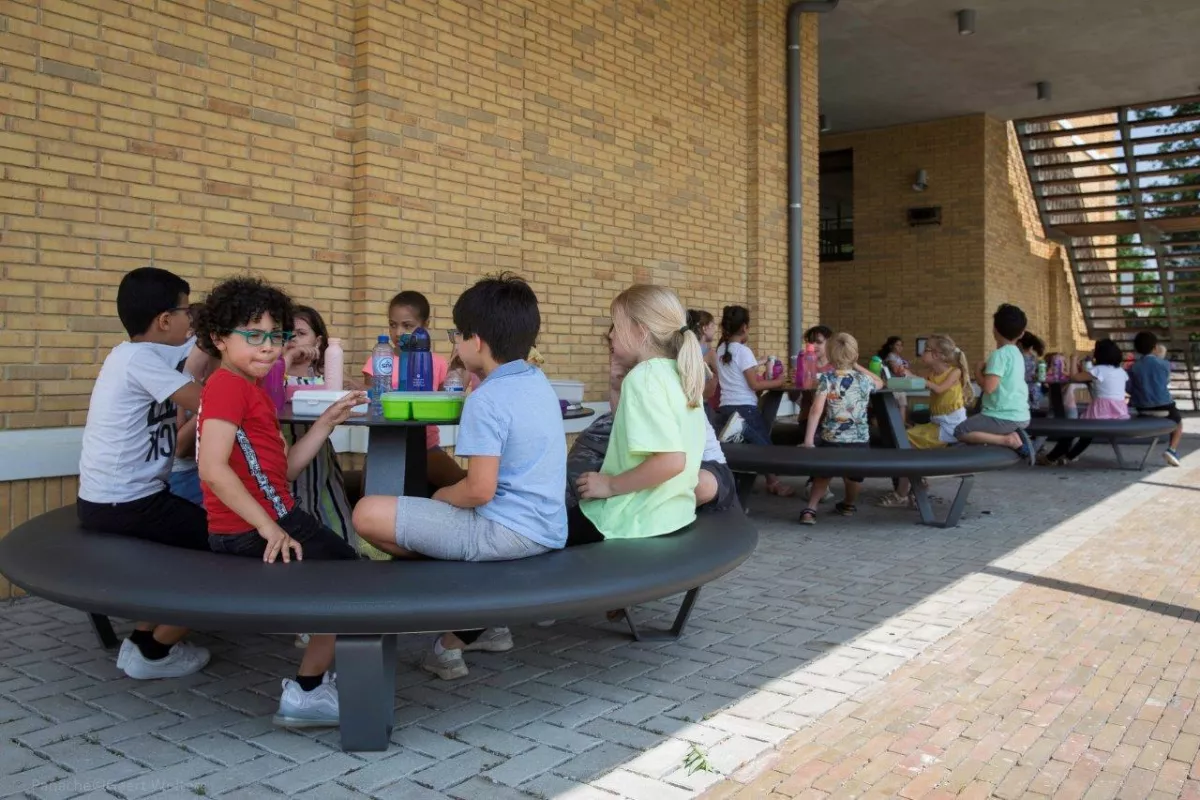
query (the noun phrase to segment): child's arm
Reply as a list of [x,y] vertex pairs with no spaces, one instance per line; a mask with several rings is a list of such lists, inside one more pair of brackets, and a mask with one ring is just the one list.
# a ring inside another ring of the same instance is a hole
[[745,369],[743,372],[746,380],[752,391],[759,392],[774,389],[782,389],[786,384],[786,377],[782,377],[778,379],[770,380],[764,379],[759,375],[757,366]]
[[495,456],[470,456],[468,460],[467,476],[455,484],[440,489],[433,495],[433,499],[462,509],[472,509],[488,504],[493,498],[497,489],[500,458]]
[[875,374],[865,367],[856,363],[853,368],[858,372],[868,377],[871,381],[877,391],[885,388],[885,383],[881,376]]
[[977,367],[975,378],[981,389],[982,393],[989,394],[996,392],[1000,384],[1000,375],[988,374],[987,369],[990,362],[984,362]]
[[576,481],[581,499],[604,499],[619,495],[629,494],[658,486],[684,472],[686,465],[686,455],[682,452],[662,452],[652,454],[640,464],[632,469],[617,475],[608,475],[596,472],[585,473]]
[[943,382],[935,382],[926,378],[926,386],[932,392],[939,395],[948,391],[960,382],[961,378],[961,371],[958,369],[953,369]]
[[308,466],[320,451],[337,425],[346,421],[351,415],[353,407],[367,401],[366,393],[360,391],[348,393],[328,408],[309,429],[287,452],[288,471],[287,476],[289,481],[295,480]]
[[201,385],[193,381],[191,381],[183,386],[170,396],[171,401],[179,408],[192,412],[193,414],[197,412],[199,408],[202,389]]
[[803,447],[814,447],[816,430],[824,411],[828,394],[823,392],[819,392],[814,395],[813,403],[809,411],[804,442]]
[[197,419],[194,415],[189,421],[181,410],[178,417],[178,425],[176,439],[176,450],[175,454],[177,458],[189,458],[194,457],[195,453]]
[[291,538],[250,494],[228,463],[234,446],[238,427],[235,423],[217,418],[210,418],[205,421],[205,448],[201,451],[198,463],[200,479],[216,496],[221,502],[261,535],[268,542],[263,557],[265,562],[272,563],[279,555],[285,563],[290,562],[293,551],[297,560],[302,560],[302,546]]

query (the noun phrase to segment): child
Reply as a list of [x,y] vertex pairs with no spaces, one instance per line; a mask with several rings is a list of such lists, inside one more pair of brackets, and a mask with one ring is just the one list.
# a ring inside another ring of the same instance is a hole
[[[821,436],[820,447],[869,448],[868,412],[871,393],[883,387],[883,381],[871,373],[857,368],[858,343],[849,333],[838,333],[826,343],[826,352],[833,371],[820,373],[814,396],[813,407],[807,421],[804,447],[812,447],[819,423]],[[830,478],[814,477],[807,507],[801,512],[800,524],[815,525],[816,506],[829,487]],[[845,499],[834,507],[844,517],[856,513],[855,502],[862,482],[861,478],[845,477]]]
[[684,528],[695,520],[699,477],[704,450],[706,418],[701,408],[705,369],[697,337],[686,325],[686,313],[676,294],[663,286],[639,285],[623,291],[611,304],[613,374],[628,370],[619,384],[620,401],[615,411],[612,432],[601,471],[582,474],[576,484],[581,501],[568,515],[571,544],[582,544],[610,538],[644,538],[668,534]]
[[1134,338],[1134,348],[1138,356],[1129,372],[1130,406],[1137,410],[1139,414],[1164,415],[1177,424],[1171,435],[1168,449],[1164,452],[1164,459],[1169,466],[1180,467],[1178,449],[1183,431],[1181,414],[1172,399],[1169,391],[1171,365],[1165,358],[1167,349],[1158,342],[1157,337],[1152,331],[1141,331]]
[[[355,547],[357,541],[351,523],[352,507],[346,495],[342,470],[331,442],[326,441],[307,468],[291,483],[291,491],[298,507]],[[289,396],[296,388],[324,386],[325,352],[328,346],[328,331],[322,316],[310,306],[298,305],[293,308],[294,335],[284,348],[285,375]],[[291,446],[306,433],[310,426],[290,423],[281,426],[286,441]]]
[[1041,409],[1045,401],[1045,395],[1043,387],[1037,376],[1037,366],[1039,362],[1045,355],[1045,344],[1040,338],[1027,330],[1018,341],[1018,346],[1021,351],[1024,363],[1024,379],[1028,388],[1029,405],[1031,410]]
[[[613,414],[618,407],[621,389],[627,370],[618,363],[613,353],[611,328],[604,338],[610,352],[610,412],[599,417],[577,437],[568,454],[567,479],[567,508],[577,507],[579,501],[577,482],[584,473],[601,471],[612,432]],[[722,512],[738,504],[735,477],[730,469],[712,426],[706,417],[705,424],[705,441],[696,491],[697,512]]]
[[[1092,400],[1080,418],[1098,420],[1124,420],[1129,418],[1129,410],[1125,400],[1129,374],[1121,367],[1123,356],[1120,348],[1111,338],[1098,341],[1094,351],[1094,365],[1087,371],[1072,369],[1071,381],[1091,384]],[[1091,443],[1092,439],[1084,437],[1077,440],[1061,439],[1040,463],[1048,465],[1065,466],[1078,459]]]
[[[92,392],[82,442],[77,512],[82,528],[197,550],[207,550],[207,520],[203,509],[171,493],[167,486],[177,440],[178,408],[195,411],[199,406],[200,387],[176,368],[188,349],[191,324],[187,315],[190,286],[175,274],[150,266],[126,273],[117,289],[117,313],[131,340],[117,345],[106,357]],[[138,621],[130,637],[121,644],[116,666],[133,679],[180,677],[198,672],[209,662],[209,651],[182,641],[187,629]]]
[[[908,377],[910,364],[902,356],[904,344],[903,339],[898,336],[889,336],[877,354],[887,371],[883,377]],[[902,392],[895,392],[894,396],[900,411],[902,419],[907,423],[908,419],[907,395]]]
[[1024,378],[1025,372],[1024,358],[1015,344],[1025,331],[1027,320],[1023,311],[1015,305],[1002,304],[993,316],[993,336],[998,348],[977,370],[975,378],[983,393],[982,413],[970,417],[956,428],[955,436],[958,441],[970,444],[989,444],[1007,447],[1016,450],[1019,456],[1033,464],[1034,454],[1032,444],[1025,431],[1030,419],[1029,394]]
[[716,322],[712,314],[704,310],[688,309],[687,314],[687,325],[697,337],[701,348],[701,352],[708,370],[706,377],[704,389],[704,399],[714,411],[720,406],[719,391],[719,380],[717,376],[717,364],[715,351],[711,346],[716,333]]
[[[467,398],[460,419],[456,453],[469,461],[464,480],[439,490],[432,499],[378,496],[364,498],[354,509],[354,525],[357,533],[382,550],[399,557],[423,556],[456,561],[502,561],[536,556],[565,546],[567,531],[563,487],[566,477],[566,450],[558,398],[543,372],[525,362],[541,327],[537,297],[527,283],[513,276],[504,275],[479,281],[457,300],[453,313],[457,353],[468,369],[483,381]],[[467,676],[463,650],[505,651],[514,645],[506,627],[484,631],[441,634],[422,662],[422,668],[446,680]]]
[[[418,328],[428,329],[431,313],[430,305],[425,295],[415,291],[401,291],[393,297],[388,306],[389,331],[394,349],[399,349],[402,337],[409,335]],[[437,425],[426,426],[427,462],[427,477],[431,486],[439,488],[449,486],[461,481],[465,474],[462,469],[440,446],[440,434]],[[432,353],[434,387],[441,389],[449,370],[449,365],[445,358],[436,353]],[[372,362],[369,358],[362,371],[369,379],[373,374]],[[399,370],[393,370],[392,388],[399,388]]]
[[[221,366],[206,382],[198,415],[198,460],[208,518],[208,544],[213,552],[260,559],[269,564],[275,561],[357,559],[357,553],[339,536],[297,506],[289,485],[316,457],[336,425],[346,420],[355,404],[365,402],[364,392],[351,392],[330,407],[290,449],[286,446],[280,431],[274,403],[259,382],[270,372],[293,328],[291,299],[284,293],[256,278],[233,278],[213,288],[197,321],[198,346],[221,361]],[[326,727],[340,724],[337,687],[328,671],[334,658],[334,635],[312,635],[295,680],[284,679],[275,724],[287,727]]]
[[[176,449],[168,482],[171,493],[203,508],[203,499],[195,456],[195,414],[181,407],[177,413]],[[192,344],[187,356],[177,364],[177,370],[202,386],[212,368],[220,365]],[[194,321],[203,303],[191,303],[188,310],[189,322]],[[193,336],[189,330],[189,340]]]
[[[787,377],[769,380],[760,375],[758,362],[750,348],[746,344],[750,319],[749,310],[741,306],[726,306],[723,311],[720,342],[716,350],[717,368],[721,394],[720,416],[729,420],[722,431],[722,440],[736,439],[737,423],[734,415],[741,419],[741,440],[750,444],[771,445],[770,431],[758,407],[758,392],[773,389],[782,389],[787,383]],[[766,475],[768,493],[781,497],[789,497],[795,492],[773,475]]]
[[[948,335],[934,334],[927,341],[925,350],[920,359],[921,370],[926,376],[926,385],[931,393],[931,422],[914,426],[908,430],[909,445],[916,449],[932,449],[945,447],[956,442],[955,429],[968,418],[966,408],[974,399],[970,382],[970,369],[965,355]],[[914,504],[909,494],[912,485],[908,478],[899,478],[895,491],[884,496],[877,504],[887,508],[910,507]]]

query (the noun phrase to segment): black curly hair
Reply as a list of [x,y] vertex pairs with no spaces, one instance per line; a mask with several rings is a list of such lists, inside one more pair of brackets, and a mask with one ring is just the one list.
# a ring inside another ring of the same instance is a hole
[[291,298],[284,292],[259,278],[249,277],[236,277],[225,281],[214,288],[209,294],[194,323],[197,345],[206,353],[217,358],[221,358],[221,353],[214,343],[214,338],[228,336],[236,329],[255,322],[268,313],[284,332],[294,331],[294,307]]

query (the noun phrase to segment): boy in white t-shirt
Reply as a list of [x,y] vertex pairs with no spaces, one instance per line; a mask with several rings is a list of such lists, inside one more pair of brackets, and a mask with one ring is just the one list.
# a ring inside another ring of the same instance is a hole
[[[121,281],[117,295],[117,313],[131,340],[118,345],[107,355],[92,392],[82,443],[77,511],[82,526],[88,530],[133,537],[191,549],[208,551],[207,517],[203,509],[170,493],[167,484],[176,448],[178,407],[195,412],[199,405],[200,387],[176,368],[190,347],[189,285],[175,274],[151,266],[132,270]],[[116,665],[133,679],[179,677],[199,671],[209,662],[209,651],[183,642],[185,628],[141,622],[121,647]]]

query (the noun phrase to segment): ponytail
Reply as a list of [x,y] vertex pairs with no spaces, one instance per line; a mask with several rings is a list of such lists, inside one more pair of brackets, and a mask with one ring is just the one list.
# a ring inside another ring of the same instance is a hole
[[743,329],[750,324],[750,317],[749,310],[742,306],[724,306],[720,325],[721,331],[718,348],[725,344],[726,348],[720,359],[722,363],[729,365],[732,361],[732,355],[729,349],[728,345],[731,338],[740,334]]
[[704,362],[699,340],[691,329],[684,329],[678,335],[679,343],[676,358],[682,386],[689,408],[697,408],[702,404],[704,387],[707,377],[707,367]]
[[971,370],[965,353],[959,348],[955,347],[953,363],[960,372],[960,383],[962,388],[963,400],[965,406],[969,407],[974,400],[974,393],[970,379]]

